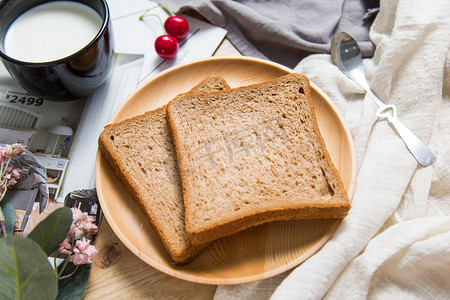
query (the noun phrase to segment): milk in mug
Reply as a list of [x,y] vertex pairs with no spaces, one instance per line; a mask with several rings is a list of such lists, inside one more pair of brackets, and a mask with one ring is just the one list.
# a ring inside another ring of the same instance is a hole
[[42,4],[32,8],[21,15],[12,23],[7,32],[4,41],[4,51],[8,56],[21,61],[38,63],[52,61],[67,57],[75,53],[90,43],[95,37],[102,27],[103,21],[99,14],[94,10],[88,6],[81,3],[69,1],[56,1]]

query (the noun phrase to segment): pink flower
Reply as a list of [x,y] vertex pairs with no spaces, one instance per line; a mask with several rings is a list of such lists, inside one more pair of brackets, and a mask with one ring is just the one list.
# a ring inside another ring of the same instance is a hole
[[98,228],[94,223],[93,225],[92,220],[90,223],[86,223],[85,225],[85,229],[87,233],[96,234],[98,230]]
[[16,149],[16,155],[18,155],[22,154],[25,150],[20,144],[15,144],[13,145]]
[[68,232],[74,234],[76,238],[81,238],[82,235],[89,233],[95,234],[98,230],[97,226],[93,223],[93,219],[89,217],[87,213],[86,212],[82,212],[77,208],[72,208],[73,216],[73,224],[74,228],[71,228],[71,232]]
[[86,264],[92,263],[92,261],[90,261],[87,255],[80,253],[81,254],[76,254],[70,258],[70,261],[74,263],[75,265]]
[[84,213],[79,209],[75,207],[71,208],[73,215],[73,220],[75,224],[86,217],[83,215],[87,215],[87,213]]
[[0,156],[1,160],[6,160],[10,159],[14,160],[16,156],[18,156],[23,152],[25,151],[23,147],[19,144],[15,144],[11,145],[9,144],[4,147],[1,147],[0,150]]
[[15,185],[17,182],[15,179],[10,179],[7,184],[9,186]]
[[75,253],[71,258],[70,256],[70,261],[74,263],[75,265],[92,263],[92,260],[98,252],[94,246],[89,243],[91,242],[84,237],[83,238],[82,240],[77,240],[74,248],[73,251]]
[[23,147],[19,144],[16,143],[11,146],[12,150],[12,155],[13,157],[18,156],[25,151]]
[[20,174],[21,170],[20,168],[17,168],[12,170],[12,175],[15,179],[19,179],[20,178]]
[[14,144],[12,145],[7,145],[3,147],[0,146],[0,164],[1,168],[0,179],[0,202],[3,198],[3,193],[7,190],[9,186],[15,185],[20,177],[21,168],[14,169],[13,167],[9,166],[9,162],[19,155],[25,150],[18,144]]
[[72,254],[72,247],[70,243],[68,238],[67,238],[62,242],[60,243],[59,250],[60,252],[65,254],[70,255]]
[[76,247],[81,251],[83,251],[87,249],[90,245],[90,241],[85,238],[84,236],[82,240],[78,240],[76,243]]
[[[95,234],[98,230],[97,226],[93,223],[93,219],[89,217],[87,213],[83,212],[77,208],[72,208],[73,220],[68,234],[65,240],[60,245],[59,252],[68,255],[67,259],[76,265],[92,263],[92,260],[98,252],[94,246],[90,244],[90,240],[86,239],[87,233]],[[75,240],[75,245],[72,249],[72,244]]]
[[9,144],[5,146],[3,152],[3,156],[5,160],[10,159],[10,157],[11,157],[13,153],[13,149],[12,145],[9,145]]

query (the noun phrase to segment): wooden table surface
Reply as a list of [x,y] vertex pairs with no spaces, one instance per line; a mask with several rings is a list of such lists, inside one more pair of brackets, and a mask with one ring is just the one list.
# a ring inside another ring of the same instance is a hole
[[[199,284],[190,282],[175,278],[159,271],[150,266],[141,260],[130,251],[119,239],[115,234],[108,223],[107,219],[103,218],[101,222],[98,235],[96,241],[96,246],[98,254],[93,261],[91,272],[84,300],[95,299],[190,299],[212,299],[216,290],[216,286]],[[240,56],[240,54],[226,38],[219,47],[214,56]]]

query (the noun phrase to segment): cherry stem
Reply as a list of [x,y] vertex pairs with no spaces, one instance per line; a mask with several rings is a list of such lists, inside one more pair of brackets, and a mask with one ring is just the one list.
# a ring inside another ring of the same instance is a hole
[[[172,10],[167,7],[167,6],[162,5],[158,5],[156,6],[151,8],[145,11],[139,18],[139,20],[142,20],[147,14],[147,13],[156,8],[160,7],[167,11],[171,16],[175,16],[175,15]],[[149,16],[155,16],[154,14],[150,14]]]
[[[160,22],[161,26],[163,29],[164,34],[168,34],[167,33],[165,29],[164,24],[162,20],[159,15],[155,14],[149,14],[146,16],[153,16],[157,17]],[[141,18],[140,20],[142,20]]]

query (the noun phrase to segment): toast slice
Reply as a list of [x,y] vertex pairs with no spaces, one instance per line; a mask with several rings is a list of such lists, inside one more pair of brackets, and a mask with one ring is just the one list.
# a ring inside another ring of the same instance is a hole
[[306,76],[294,73],[263,83],[217,92],[196,95],[186,94],[176,98],[167,107],[167,115],[179,166],[184,199],[186,228],[189,239],[193,244],[205,243],[250,227],[271,221],[311,218],[344,218],[350,209],[350,202],[338,173],[332,162],[319,129],[311,97],[309,80]]
[[[185,264],[199,254],[208,244],[194,246],[189,243],[186,234],[184,220],[184,208],[176,159],[166,117],[166,108],[165,106],[118,123],[107,125],[99,137],[99,148],[102,154],[135,200],[139,205],[150,221],[174,263],[180,265]],[[230,88],[222,77],[207,77],[189,92],[204,92]]]

